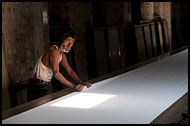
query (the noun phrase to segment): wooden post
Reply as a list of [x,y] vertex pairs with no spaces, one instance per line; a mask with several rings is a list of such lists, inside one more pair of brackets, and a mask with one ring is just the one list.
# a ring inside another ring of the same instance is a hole
[[121,66],[121,60],[120,47],[118,35],[118,31],[117,27],[112,27],[107,29],[108,31],[107,30],[108,34],[108,39],[109,53],[109,57],[111,62],[110,67],[111,65],[111,71],[114,71],[120,68]]
[[94,29],[94,37],[95,45],[96,53],[97,69],[98,76],[100,76],[108,73],[108,64],[107,51],[108,53],[106,46],[105,30],[103,28],[101,29]]
[[153,56],[157,56],[158,55],[157,48],[156,35],[155,30],[155,26],[154,22],[151,22],[150,25],[151,39],[153,52]]
[[146,55],[145,46],[144,42],[145,44],[144,39],[143,30],[141,25],[134,25],[135,30],[134,28],[135,32],[135,36],[137,44],[137,48],[139,60],[140,61],[146,60],[147,56]]
[[163,42],[162,27],[161,24],[162,23],[158,22],[158,29],[160,41],[161,50],[161,54],[163,54],[164,53]]
[[144,24],[143,27],[144,33],[145,43],[147,55],[147,58],[152,58],[152,47],[151,38],[150,34],[151,36],[150,32],[149,23],[148,24]]
[[164,52],[167,52],[171,50],[169,37],[168,26],[167,21],[166,20],[162,20],[161,23],[163,36],[163,40]]

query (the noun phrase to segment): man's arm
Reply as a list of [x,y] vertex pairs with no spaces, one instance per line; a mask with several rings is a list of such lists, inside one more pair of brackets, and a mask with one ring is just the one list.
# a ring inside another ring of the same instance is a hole
[[87,82],[82,82],[78,75],[75,73],[68,63],[67,59],[65,55],[66,54],[62,54],[62,59],[61,64],[65,69],[66,70],[68,75],[74,80],[78,83],[83,84],[85,86],[90,87],[91,85],[91,83]]
[[81,86],[83,85],[77,85],[77,86],[72,83],[65,78],[59,71],[59,66],[58,62],[59,54],[57,51],[58,50],[53,50],[50,54],[50,63],[52,67],[53,71],[54,77],[63,84],[70,88],[80,91],[81,91],[83,87]]
[[66,54],[62,54],[62,59],[61,63],[62,67],[64,67],[68,75],[74,80],[78,83],[82,83],[81,84],[83,83],[79,77],[73,70],[68,63],[67,59],[65,55]]

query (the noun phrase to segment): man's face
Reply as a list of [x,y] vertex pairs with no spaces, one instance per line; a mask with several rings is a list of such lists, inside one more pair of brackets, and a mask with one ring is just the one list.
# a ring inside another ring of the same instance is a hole
[[62,50],[67,53],[70,51],[74,43],[75,39],[71,37],[67,37],[63,42],[61,46]]

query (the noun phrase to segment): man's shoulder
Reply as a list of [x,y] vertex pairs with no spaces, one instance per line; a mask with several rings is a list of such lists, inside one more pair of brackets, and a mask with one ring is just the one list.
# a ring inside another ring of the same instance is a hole
[[50,56],[53,56],[51,55],[55,56],[59,55],[59,51],[56,49],[52,47],[50,47],[49,52]]
[[56,52],[58,53],[58,49],[57,49],[53,46],[52,45],[49,49],[49,52],[57,53]]

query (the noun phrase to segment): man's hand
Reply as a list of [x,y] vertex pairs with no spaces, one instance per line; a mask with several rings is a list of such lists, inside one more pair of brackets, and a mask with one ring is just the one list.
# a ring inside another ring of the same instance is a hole
[[86,81],[86,82],[83,83],[84,86],[87,86],[87,88],[91,87],[91,83],[90,83]]
[[77,84],[74,89],[74,90],[78,91],[82,91],[82,90],[84,87],[85,86],[81,84]]

